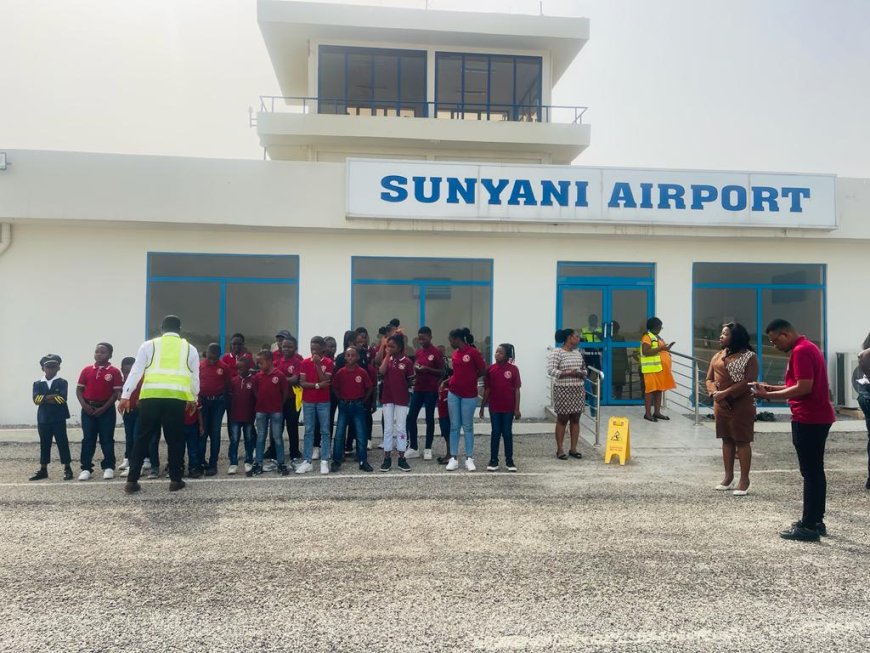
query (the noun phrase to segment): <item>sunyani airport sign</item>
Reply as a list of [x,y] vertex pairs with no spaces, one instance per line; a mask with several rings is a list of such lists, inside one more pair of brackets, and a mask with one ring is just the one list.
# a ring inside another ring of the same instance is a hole
[[836,176],[712,171],[574,167],[351,159],[347,161],[347,217],[451,221],[481,221],[747,227],[836,230]]

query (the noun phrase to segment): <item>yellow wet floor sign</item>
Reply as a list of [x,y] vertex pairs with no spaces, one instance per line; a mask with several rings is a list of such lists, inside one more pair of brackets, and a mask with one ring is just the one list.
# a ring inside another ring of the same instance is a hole
[[625,417],[611,417],[608,423],[607,440],[604,458],[605,464],[609,464],[613,456],[618,456],[620,465],[624,465],[626,461],[630,458],[630,437],[629,420]]

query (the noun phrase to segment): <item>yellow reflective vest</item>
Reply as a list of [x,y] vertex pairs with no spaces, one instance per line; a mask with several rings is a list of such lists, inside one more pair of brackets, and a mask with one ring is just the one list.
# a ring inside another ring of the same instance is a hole
[[646,374],[660,373],[663,369],[659,347],[659,338],[650,332],[647,332],[650,342],[650,346],[654,353],[649,356],[644,356],[641,348],[640,363],[641,373]]
[[189,344],[186,340],[174,335],[165,335],[152,340],[154,351],[150,362],[145,370],[139,399],[164,398],[192,401],[195,399],[192,392],[190,375],[193,371],[188,368]]

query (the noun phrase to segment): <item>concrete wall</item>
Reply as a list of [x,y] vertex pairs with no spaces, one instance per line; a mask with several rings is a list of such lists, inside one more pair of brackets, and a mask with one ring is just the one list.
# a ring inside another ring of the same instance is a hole
[[[193,228],[189,226],[40,222],[32,221],[15,224],[12,246],[0,257],[0,338],[7,352],[0,381],[0,425],[33,423],[36,411],[30,402],[30,384],[41,375],[36,361],[47,351],[64,356],[63,375],[74,383],[81,368],[90,363],[94,344],[103,339],[115,345],[115,361],[134,353],[144,334],[147,251],[277,254],[300,255],[300,339],[303,343],[314,333],[340,336],[351,324],[350,256],[355,255],[390,256],[419,255],[422,235],[412,233],[370,234],[345,231],[304,231],[283,229]],[[523,411],[526,416],[542,416],[545,393],[544,356],[555,326],[557,260],[656,261],[656,312],[665,322],[665,335],[679,343],[677,349],[690,352],[692,261],[793,262],[828,263],[828,353],[855,350],[870,326],[870,306],[857,295],[861,268],[866,263],[866,242],[831,242],[821,246],[818,240],[771,241],[763,238],[741,240],[661,238],[650,241],[642,238],[589,236],[567,238],[550,235],[428,233],[425,237],[425,252],[448,257],[478,257],[494,259],[493,342],[512,341],[518,349],[518,363],[525,379]],[[74,420],[79,416],[73,399]]]

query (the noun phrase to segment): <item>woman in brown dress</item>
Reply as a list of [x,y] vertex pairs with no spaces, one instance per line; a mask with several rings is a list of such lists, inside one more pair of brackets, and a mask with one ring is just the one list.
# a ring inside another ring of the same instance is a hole
[[[716,437],[722,439],[722,447],[725,476],[723,480],[715,489],[722,491],[733,490],[733,496],[744,496],[748,493],[751,462],[751,443],[754,438],[754,426],[756,415],[755,399],[748,385],[758,380],[758,360],[752,348],[747,330],[739,323],[731,322],[723,326],[719,339],[721,350],[712,358],[706,378],[707,392],[714,401],[714,414],[716,426]],[[734,473],[735,456],[740,464],[740,479],[734,490]]]

